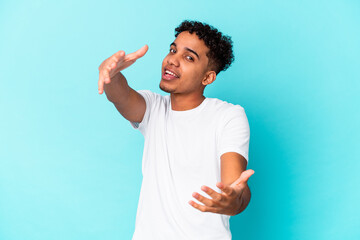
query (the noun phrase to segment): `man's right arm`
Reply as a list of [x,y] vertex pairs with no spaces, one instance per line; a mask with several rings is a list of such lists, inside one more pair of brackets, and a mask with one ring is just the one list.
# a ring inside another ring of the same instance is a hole
[[104,61],[99,67],[99,77],[98,86],[99,94],[102,94],[104,90],[109,101],[113,103],[122,116],[126,119],[133,122],[141,122],[145,113],[146,108],[146,104],[144,98],[137,92],[129,86],[126,79],[120,71],[128,67],[134,63],[138,58],[142,57],[146,53],[148,49],[148,45],[146,45],[132,54],[125,55],[124,51],[120,51],[116,53],[112,56]]
[[144,98],[137,92],[128,85],[127,81],[121,72],[118,72],[111,80],[110,84],[105,84],[104,89],[108,100],[114,104],[116,108],[124,118],[132,122],[141,122],[145,113],[146,108],[146,104]]

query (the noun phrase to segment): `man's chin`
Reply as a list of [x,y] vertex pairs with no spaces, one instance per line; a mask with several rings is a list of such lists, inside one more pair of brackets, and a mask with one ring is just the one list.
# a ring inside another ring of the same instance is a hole
[[159,87],[162,91],[169,93],[172,93],[176,90],[168,88],[165,86],[160,82]]

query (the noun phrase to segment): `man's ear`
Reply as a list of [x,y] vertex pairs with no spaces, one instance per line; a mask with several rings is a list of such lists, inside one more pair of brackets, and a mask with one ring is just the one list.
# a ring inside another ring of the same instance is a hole
[[204,84],[205,86],[210,84],[215,81],[216,77],[216,72],[214,71],[208,71],[205,75],[205,77],[202,82],[203,86]]

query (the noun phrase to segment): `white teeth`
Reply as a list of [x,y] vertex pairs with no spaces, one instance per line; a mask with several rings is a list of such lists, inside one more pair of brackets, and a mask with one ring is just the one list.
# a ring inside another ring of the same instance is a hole
[[173,75],[171,76],[178,77],[176,75],[168,70],[164,71],[168,74]]

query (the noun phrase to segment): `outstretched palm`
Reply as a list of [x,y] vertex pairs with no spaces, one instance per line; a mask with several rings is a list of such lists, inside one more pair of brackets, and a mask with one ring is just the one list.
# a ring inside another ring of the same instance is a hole
[[101,64],[98,69],[99,69],[99,77],[98,86],[99,94],[102,94],[104,89],[104,84],[108,84],[110,83],[112,78],[119,72],[125,69],[130,66],[138,59],[144,56],[148,49],[148,48],[147,44],[135,52],[126,55],[124,51],[119,51],[114,54],[110,57],[101,63]]

